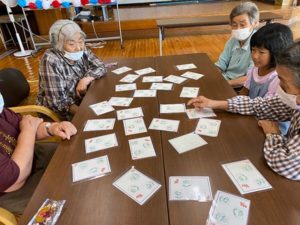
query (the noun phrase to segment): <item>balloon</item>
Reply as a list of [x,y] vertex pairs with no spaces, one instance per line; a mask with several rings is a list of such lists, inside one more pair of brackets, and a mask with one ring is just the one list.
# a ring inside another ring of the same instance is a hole
[[43,7],[42,2],[41,0],[37,0],[35,3],[37,8],[40,9],[44,8]]
[[20,7],[26,7],[27,5],[27,1],[25,0],[18,0],[17,2]]
[[81,1],[79,0],[73,0],[73,2],[72,2],[74,7],[80,7],[81,5]]
[[81,4],[84,6],[89,3],[89,0],[81,0]]
[[46,0],[43,0],[42,3],[43,9],[49,9],[50,7],[50,1]]
[[29,8],[32,9],[37,9],[36,4],[34,2],[30,2],[28,5]]
[[70,3],[65,1],[64,2],[63,1],[61,5],[63,6],[61,7],[68,8],[70,7]]

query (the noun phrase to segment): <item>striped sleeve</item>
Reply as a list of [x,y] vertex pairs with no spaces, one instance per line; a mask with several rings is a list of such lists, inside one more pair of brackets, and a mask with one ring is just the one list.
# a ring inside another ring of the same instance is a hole
[[85,74],[84,76],[88,76],[93,77],[96,79],[98,79],[103,76],[107,73],[107,71],[105,67],[105,65],[102,60],[99,59],[94,53],[89,50],[88,50],[86,54],[87,54],[88,65],[88,69]]

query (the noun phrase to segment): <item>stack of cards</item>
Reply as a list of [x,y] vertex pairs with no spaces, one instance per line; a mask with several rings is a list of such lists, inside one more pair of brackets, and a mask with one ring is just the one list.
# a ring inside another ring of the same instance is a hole
[[181,98],[194,98],[198,96],[199,88],[195,87],[183,87],[183,88],[180,95]]
[[200,110],[196,109],[197,108],[193,108],[191,109],[186,109],[186,113],[189,118],[189,119],[193,119],[209,117],[216,117],[216,115],[212,109],[210,108],[204,108]]
[[148,137],[145,137],[134,139],[129,140],[129,145],[131,153],[132,158],[133,160],[151,157],[156,156],[156,154],[153,146],[152,141],[150,136],[146,136]]
[[221,122],[220,120],[216,120],[212,119],[201,118],[198,123],[196,128],[195,132],[200,135],[204,135],[213,137],[217,137],[218,135],[219,130]]
[[89,153],[115,147],[118,146],[117,138],[116,137],[115,133],[111,134],[110,134],[97,137],[88,139],[85,140],[85,149],[86,153]]

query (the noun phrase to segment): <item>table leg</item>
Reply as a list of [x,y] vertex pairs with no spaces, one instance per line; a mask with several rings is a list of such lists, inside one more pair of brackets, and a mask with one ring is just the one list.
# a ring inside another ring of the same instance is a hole
[[160,56],[162,56],[162,27],[159,27],[159,44]]

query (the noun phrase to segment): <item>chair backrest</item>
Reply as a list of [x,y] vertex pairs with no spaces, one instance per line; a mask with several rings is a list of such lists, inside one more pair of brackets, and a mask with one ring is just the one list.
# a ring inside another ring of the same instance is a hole
[[24,99],[28,97],[30,90],[29,84],[28,83],[22,72],[16,69],[12,68],[5,68],[1,70],[0,71],[0,91],[4,99],[5,105],[5,107],[11,107],[19,105]]

